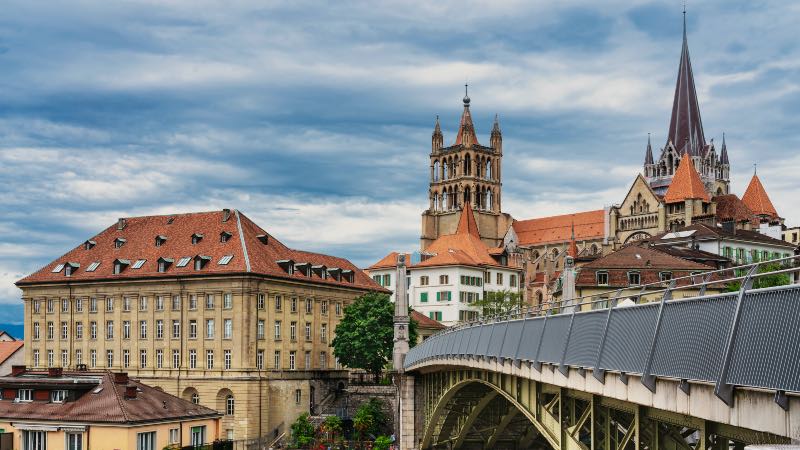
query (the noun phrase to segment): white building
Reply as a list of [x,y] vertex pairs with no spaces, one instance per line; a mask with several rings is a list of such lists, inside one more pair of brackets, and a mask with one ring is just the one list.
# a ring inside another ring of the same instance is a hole
[[[481,241],[471,206],[467,202],[462,212],[456,233],[439,237],[422,253],[416,252],[406,255],[407,268],[406,280],[410,306],[417,311],[448,326],[459,322],[476,318],[480,310],[472,304],[477,300],[483,299],[487,291],[509,291],[520,292],[522,268],[515,265],[504,248],[489,248]],[[398,252],[392,252],[366,270],[377,282],[391,291],[394,287]]]

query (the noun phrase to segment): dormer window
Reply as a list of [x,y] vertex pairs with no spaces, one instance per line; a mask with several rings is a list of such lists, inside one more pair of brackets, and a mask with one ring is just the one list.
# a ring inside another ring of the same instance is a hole
[[93,248],[96,244],[96,241],[92,240],[86,240],[84,244],[84,248],[85,250],[89,250]]
[[232,236],[232,234],[226,231],[224,231],[220,233],[220,242],[222,243],[226,243]]
[[122,259],[118,259],[114,261],[113,274],[118,274],[122,273],[125,269],[126,267],[130,265],[130,261],[128,260]]
[[354,271],[347,269],[341,272],[343,280],[348,281],[346,282],[353,283],[354,281]]
[[609,279],[608,272],[603,271],[601,272],[596,272],[596,279],[597,285],[602,286],[607,286],[609,283]]
[[262,235],[257,235],[256,237],[261,243],[265,245],[268,244],[268,235],[264,234],[260,234]]
[[638,272],[628,272],[628,279],[629,285],[633,286],[637,286],[641,284],[640,273]]
[[288,274],[291,275],[294,273],[294,267],[295,265],[293,260],[279,260],[275,262]]
[[327,278],[327,267],[323,265],[316,265],[311,267],[313,268],[312,269],[313,273],[317,274],[320,278],[325,279]]
[[205,266],[211,259],[211,256],[199,255],[194,258],[194,269],[197,270],[202,270]]
[[158,271],[159,273],[163,273],[167,271],[168,266],[172,264],[174,260],[169,258],[164,258],[162,257],[157,260]]
[[126,243],[126,239],[122,238],[116,238],[114,242],[114,248],[120,248]]
[[337,268],[329,268],[327,271],[328,273],[334,280],[339,281],[341,280],[341,269]]
[[309,263],[298,263],[296,264],[295,265],[295,269],[304,275],[310,277],[312,272],[311,271],[311,264]]
[[50,399],[52,403],[64,403],[67,397],[67,390],[54,390],[52,391],[51,392]]
[[167,240],[167,237],[162,235],[159,235],[155,237],[155,246],[158,247],[162,246]]
[[203,238],[203,236],[204,235],[196,233],[191,236],[192,241],[192,244],[195,245],[199,243]]
[[225,265],[229,264],[232,259],[234,255],[226,255],[222,257],[218,262],[219,265]]
[[75,262],[69,262],[65,264],[64,268],[64,272],[66,277],[70,277],[80,266],[80,264]]
[[133,263],[132,268],[133,269],[139,269],[143,266],[146,261],[145,259],[140,259]]

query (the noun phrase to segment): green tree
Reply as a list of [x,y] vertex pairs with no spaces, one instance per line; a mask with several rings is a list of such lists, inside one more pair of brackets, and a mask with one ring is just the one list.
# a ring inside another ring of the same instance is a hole
[[389,450],[393,442],[393,440],[389,437],[384,435],[380,435],[375,439],[373,449],[376,450]]
[[[791,283],[791,279],[787,273],[782,273],[780,274],[766,275],[754,278],[752,288],[755,289],[770,287],[787,285]],[[759,266],[758,273],[766,273],[776,271],[782,268],[780,264],[776,263],[772,264],[766,264]],[[734,292],[740,290],[741,286],[740,280],[729,284],[726,290],[729,292]]]
[[507,313],[513,310],[521,308],[523,299],[521,293],[517,291],[507,290],[499,291],[486,291],[483,298],[472,303],[473,306],[481,309],[481,316],[488,316]]
[[357,432],[360,439],[371,436],[376,436],[387,430],[387,420],[382,408],[383,402],[376,398],[371,398],[366,402],[361,404],[358,408],[353,418],[353,427]]
[[314,426],[309,420],[309,413],[302,413],[298,418],[291,426],[291,437],[292,445],[297,448],[305,448],[313,442],[315,434]]
[[[393,320],[394,312],[394,305],[387,294],[372,292],[360,297],[344,309],[344,316],[336,328],[333,342],[334,354],[342,364],[350,368],[364,369],[374,375],[376,383],[380,380],[381,371],[392,357],[394,326]],[[417,339],[417,322],[412,320],[409,326],[409,339],[411,347],[415,344]]]
[[337,416],[327,416],[321,426],[321,431],[325,433],[328,441],[334,441],[339,434],[342,430],[342,420]]

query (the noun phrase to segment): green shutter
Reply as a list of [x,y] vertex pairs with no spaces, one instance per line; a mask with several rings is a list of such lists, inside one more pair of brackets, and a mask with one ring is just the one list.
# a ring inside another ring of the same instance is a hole
[[436,299],[437,301],[441,301],[441,292],[436,292]]
[[428,293],[426,292],[422,292],[420,295],[420,302],[428,302]]

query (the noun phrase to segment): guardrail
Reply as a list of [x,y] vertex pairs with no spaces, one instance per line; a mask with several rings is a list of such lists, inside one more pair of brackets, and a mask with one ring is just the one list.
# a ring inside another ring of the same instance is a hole
[[[796,256],[704,273],[702,282],[690,284],[696,288],[715,283],[742,282],[739,291],[672,300],[677,279],[655,292],[662,292],[661,301],[620,308],[613,299],[609,308],[581,311],[579,306],[588,303],[564,301],[558,308],[539,309],[533,308],[483,319],[443,330],[412,349],[406,357],[405,367],[410,369],[429,360],[441,358],[491,358],[529,363],[539,371],[543,363],[556,365],[565,375],[570,367],[592,370],[595,377],[603,383],[606,371],[618,372],[625,382],[629,373],[641,374],[643,384],[654,392],[656,376],[681,380],[681,386],[688,392],[690,380],[714,382],[716,394],[728,404],[733,405],[733,386],[748,386],[776,390],[776,402],[788,409],[787,391],[800,392],[800,288],[799,284],[752,290],[752,281],[758,277],[799,271],[786,262],[800,258]],[[784,268],[757,274],[759,266],[784,262]],[[710,274],[732,271],[733,277],[714,280]]]

